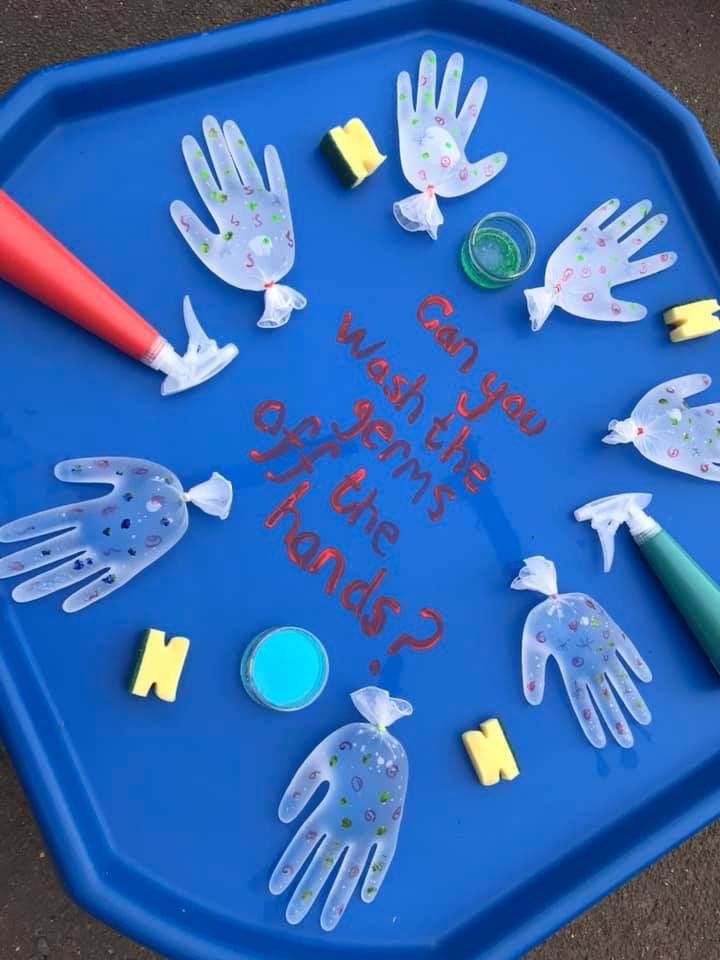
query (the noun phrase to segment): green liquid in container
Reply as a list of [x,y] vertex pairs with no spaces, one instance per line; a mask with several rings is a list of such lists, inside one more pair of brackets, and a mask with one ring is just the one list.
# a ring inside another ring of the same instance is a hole
[[496,289],[504,286],[517,276],[522,267],[522,254],[517,244],[506,232],[494,227],[481,227],[467,237],[461,249],[461,264],[468,278],[480,286],[491,289]]

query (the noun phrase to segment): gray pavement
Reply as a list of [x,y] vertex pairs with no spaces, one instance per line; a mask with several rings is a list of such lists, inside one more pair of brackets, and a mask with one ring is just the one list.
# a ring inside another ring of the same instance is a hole
[[[634,960],[715,960],[720,957],[720,906],[716,865],[720,862],[720,824],[713,825],[610,896],[528,955],[528,960]],[[33,0],[0,0],[0,93],[30,71],[43,66],[224,25],[243,19],[312,4],[285,0]],[[77,909],[62,892],[9,762],[0,747],[0,960],[152,960],[158,956],[115,934]],[[718,71],[720,44],[720,3],[716,0],[532,0],[529,5],[564,21],[598,39],[646,71],[691,108],[701,120],[717,153],[720,149],[720,115]]]

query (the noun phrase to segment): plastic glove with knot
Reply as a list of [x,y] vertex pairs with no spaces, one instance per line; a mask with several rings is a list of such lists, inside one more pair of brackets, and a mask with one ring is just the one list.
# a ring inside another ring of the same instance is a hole
[[[629,257],[658,235],[667,223],[667,217],[660,213],[643,222],[652,207],[650,200],[641,200],[622,214],[618,214],[619,200],[611,199],[590,214],[560,245],[551,256],[546,267],[544,287],[525,290],[532,330],[538,331],[556,305],[577,317],[603,321],[634,322],[646,316],[648,310],[639,303],[616,300],[611,291],[612,287],[648,276],[671,267],[677,261],[677,254],[670,251],[629,262]],[[601,226],[611,215],[616,217],[606,227]]]
[[720,403],[691,407],[685,402],[686,398],[704,391],[712,382],[708,374],[692,374],[665,382],[651,389],[636,405],[630,417],[622,421],[612,420],[609,424],[610,433],[603,438],[604,443],[615,444],[632,442],[642,455],[659,465],[708,480],[720,481]]
[[88,579],[93,579],[68,597],[62,605],[65,612],[76,612],[112,593],[169,550],[184,534],[188,526],[187,502],[192,502],[206,513],[225,519],[229,514],[232,498],[232,486],[219,474],[185,492],[178,478],[164,466],[145,460],[125,457],[106,457],[63,461],[55,466],[54,475],[63,482],[109,484],[114,489],[106,495],[26,516],[0,527],[0,542],[7,543],[32,539],[51,534],[58,534],[0,559],[0,579],[32,571],[60,561],[64,562],[23,582],[14,588],[12,596],[18,603],[35,600]]
[[265,310],[258,323],[259,327],[274,328],[286,324],[292,310],[305,308],[307,302],[304,296],[292,288],[278,283],[293,267],[295,256],[295,245],[288,194],[280,159],[274,146],[266,146],[264,154],[269,190],[265,185],[261,173],[237,124],[227,120],[221,128],[214,116],[206,116],[203,121],[203,129],[214,172],[194,137],[186,135],[182,141],[183,154],[192,179],[218,229],[218,233],[212,233],[184,202],[176,200],[170,206],[171,216],[183,237],[199,259],[213,272],[230,285],[249,291],[265,291]]
[[439,226],[445,221],[435,197],[455,197],[469,193],[493,179],[507,165],[506,153],[496,152],[474,162],[468,161],[465,150],[483,105],[489,84],[483,76],[473,82],[459,114],[457,110],[464,60],[460,53],[453,53],[446,67],[439,95],[436,101],[436,73],[437,59],[434,51],[425,51],[420,61],[417,96],[414,108],[410,75],[406,72],[399,73],[397,80],[397,108],[401,161],[404,176],[420,192],[394,204],[393,211],[398,223],[407,231],[425,231],[435,240]]
[[358,884],[362,882],[361,895],[365,902],[373,902],[386,876],[395,853],[403,812],[408,780],[408,759],[402,746],[386,729],[398,718],[413,713],[408,701],[391,698],[387,691],[372,686],[355,691],[351,696],[355,706],[368,722],[348,724],[331,734],[316,747],[294,776],[279,805],[279,817],[286,824],[299,816],[320,785],[330,783],[328,792],[299,828],[273,872],[269,886],[271,893],[280,895],[296,879],[310,857],[309,865],[299,880],[286,911],[286,918],[291,925],[301,922],[334,872],[334,879],[321,914],[321,927],[328,932],[338,924]]
[[618,703],[618,697],[639,724],[648,725],[651,720],[651,714],[628,672],[628,666],[641,681],[649,682],[652,678],[651,672],[630,640],[598,602],[583,593],[558,594],[555,565],[540,555],[524,560],[525,565],[510,586],[517,590],[535,590],[549,597],[532,609],[526,618],[522,641],[522,669],[524,694],[530,704],[537,705],[543,700],[546,664],[549,657],[556,659],[571,704],[581,728],[594,747],[603,748],[607,737],[597,714],[602,718],[616,741],[624,748],[632,747],[633,737]]

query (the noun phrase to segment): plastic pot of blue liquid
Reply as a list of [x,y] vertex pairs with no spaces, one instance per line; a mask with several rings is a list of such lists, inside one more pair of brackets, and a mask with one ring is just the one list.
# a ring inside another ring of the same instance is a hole
[[255,636],[244,652],[241,664],[241,678],[246,691],[256,703],[274,710],[291,711],[302,709],[310,704],[320,695],[326,684],[329,672],[328,656],[324,647],[318,638],[308,630],[293,626],[283,626],[269,629]]
[[535,255],[535,238],[529,227],[518,217],[509,213],[497,212],[488,215],[474,225],[463,243],[460,254],[461,265],[467,277],[477,285],[487,289],[498,289],[504,287],[523,276],[533,263]]

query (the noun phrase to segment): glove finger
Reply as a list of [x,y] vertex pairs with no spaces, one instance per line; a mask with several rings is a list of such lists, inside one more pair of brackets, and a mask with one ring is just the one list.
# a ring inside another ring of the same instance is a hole
[[209,154],[213,164],[217,180],[221,191],[226,193],[239,192],[241,185],[234,162],[230,154],[220,125],[215,117],[209,115],[204,117],[202,124]]
[[[703,392],[711,386],[713,379],[706,373],[697,373],[674,378],[660,384],[642,400],[651,398],[651,403],[654,413],[655,405],[661,397],[666,399],[670,395],[675,403],[684,401],[691,397]],[[705,404],[701,407],[706,411],[712,411],[711,416],[720,421],[720,404]]]
[[301,813],[320,785],[330,780],[328,761],[333,752],[327,741],[333,738],[332,734],[315,748],[302,764],[293,777],[284,793],[279,805],[278,816],[282,822],[287,823],[291,821]]
[[533,634],[526,630],[523,635],[522,652],[522,669],[523,691],[528,702],[533,705],[541,703],[544,695],[545,673],[548,654],[545,637],[542,632]]
[[20,573],[28,572],[66,558],[83,549],[79,542],[78,532],[74,530],[54,538],[14,552],[0,560],[0,579],[14,576]]
[[54,466],[54,476],[63,482],[82,483],[106,483],[116,485],[118,476],[123,475],[115,472],[120,469],[130,469],[131,464],[136,462],[121,458],[110,457],[106,458],[83,458],[61,461]]
[[611,222],[608,226],[603,229],[603,236],[609,240],[617,240],[639,224],[648,214],[652,208],[652,204],[650,200],[641,200]]
[[413,117],[412,88],[410,74],[406,71],[402,71],[397,78],[397,112],[398,126],[409,124]]
[[486,97],[488,86],[486,78],[480,77],[475,79],[466,97],[457,119],[458,134],[457,138],[460,144],[466,144],[474,128]]
[[652,679],[652,673],[640,655],[638,650],[624,632],[620,631],[615,639],[616,647],[618,651],[639,679],[645,682],[650,682]]
[[239,127],[233,120],[223,123],[223,129],[227,145],[234,161],[241,180],[244,186],[248,188],[246,192],[257,189],[264,190],[264,184],[258,167]]
[[367,849],[356,846],[348,846],[322,911],[320,922],[322,930],[331,931],[338,924],[355,891],[367,858]]
[[668,221],[668,217],[664,214],[657,214],[648,220],[620,243],[619,247],[628,257],[633,253],[639,250],[658,235],[664,228]]
[[270,192],[277,196],[286,206],[288,202],[288,193],[282,164],[277,149],[272,145],[266,145],[264,152],[264,158]]
[[627,672],[615,657],[606,673],[618,695],[630,713],[637,722],[643,725],[651,723],[651,714],[633,681]]
[[22,603],[41,598],[65,588],[94,575],[101,566],[93,554],[89,553],[83,553],[76,558],[68,561],[51,570],[39,574],[25,581],[14,588],[12,596],[16,602]]
[[638,260],[633,261],[629,261],[625,274],[614,282],[618,285],[628,282],[660,272],[672,266],[677,260],[677,254],[673,251],[667,251],[662,253]]
[[598,230],[601,224],[607,220],[619,207],[619,201],[616,197],[605,202],[589,214],[578,226],[571,236],[575,235],[576,233],[590,229]]
[[630,748],[634,742],[632,733],[627,724],[614,695],[604,675],[599,673],[590,686],[590,691],[598,710],[616,741],[624,748]]
[[458,171],[458,176],[461,180],[455,195],[461,195],[475,189],[491,180],[501,172],[507,164],[507,156],[503,151],[486,156],[465,168],[467,175],[466,177],[462,167]]
[[[606,298],[596,295],[593,302],[588,304],[582,302],[578,295],[573,303],[573,314],[579,317],[608,322],[620,322],[629,323],[641,320],[647,315],[647,308],[642,304],[635,302],[619,300],[610,295]],[[609,303],[610,310],[606,309]]]
[[67,613],[76,612],[114,592],[126,583],[140,569],[128,570],[120,574],[111,568],[100,576],[72,594],[64,601],[62,608]]
[[191,136],[185,136],[182,140],[182,149],[186,164],[192,179],[199,194],[220,230],[224,221],[222,211],[224,205],[227,201],[227,194],[221,190],[212,172],[204,154],[195,138]]
[[338,859],[346,848],[338,841],[327,836],[317,849],[311,862],[297,886],[291,898],[286,911],[286,918],[289,923],[295,925],[302,921],[312,906],[328,879]]
[[376,897],[388,871],[396,850],[396,839],[390,844],[384,844],[380,842],[375,845],[365,877],[361,893],[362,900],[366,903],[372,902]]
[[585,680],[571,680],[564,675],[565,685],[569,700],[579,723],[588,740],[597,748],[603,748],[606,744],[606,736],[593,705]]
[[77,528],[87,507],[96,502],[90,500],[71,505],[64,505],[56,508],[52,508],[19,518],[0,527],[0,542],[8,543],[25,540],[48,534],[66,530],[73,530]]
[[184,202],[176,200],[170,204],[170,214],[176,226],[187,243],[200,259],[206,259],[218,238],[213,234],[207,228]]
[[456,52],[451,55],[445,68],[438,101],[438,113],[445,115],[449,115],[454,118],[456,114],[464,61],[462,53]]
[[416,111],[418,113],[433,114],[437,112],[435,99],[436,89],[436,67],[437,61],[436,54],[431,50],[427,50],[422,55],[419,66]]
[[316,848],[322,837],[322,833],[318,829],[314,817],[309,817],[296,833],[288,845],[278,862],[269,881],[269,889],[272,894],[277,895],[283,892],[292,883],[299,873],[307,859]]

